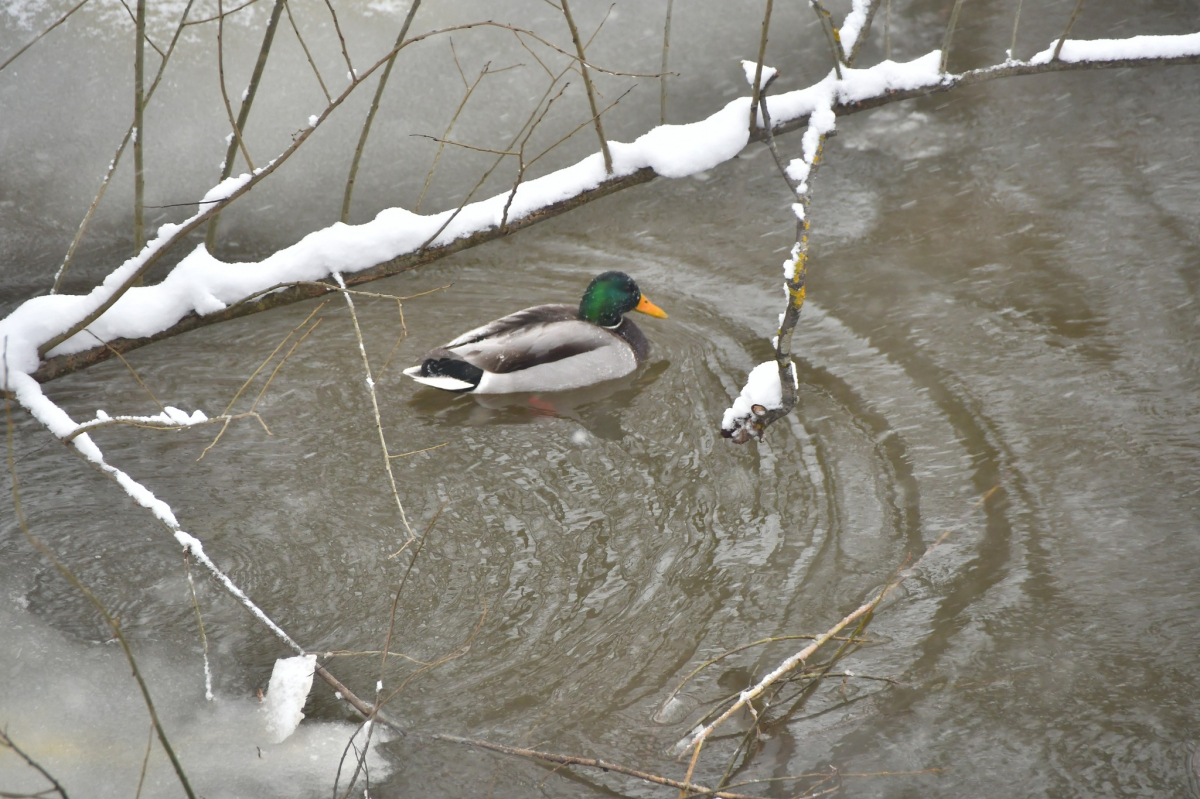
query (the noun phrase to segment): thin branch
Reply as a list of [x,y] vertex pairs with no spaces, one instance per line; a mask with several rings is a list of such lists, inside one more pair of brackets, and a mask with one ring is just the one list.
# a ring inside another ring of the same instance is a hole
[[528,130],[521,142],[520,148],[517,153],[519,166],[516,180],[512,189],[508,196],[502,213],[500,226],[502,230],[506,227],[511,206],[519,187],[523,181],[525,172],[529,164],[525,160],[525,148],[542,120],[547,116],[555,101],[559,99],[570,84],[566,82],[558,93],[546,103],[545,107],[532,125],[528,126]]
[[817,15],[831,52],[837,79],[842,80],[841,64],[844,56],[838,37],[838,33],[832,23],[832,17],[829,11],[825,9],[820,0],[810,0],[810,4]]
[[[706,668],[734,654],[754,647],[787,640],[813,640],[818,636],[811,634],[799,634],[770,637],[740,645],[702,663],[692,671],[673,689],[660,706],[660,710],[673,700],[688,682]],[[852,640],[847,638],[835,637],[835,641]],[[856,639],[861,642],[866,642],[868,639]]]
[[[234,395],[221,416],[226,418],[225,424],[214,439],[201,453],[196,460],[200,461],[217,444],[234,417],[229,414],[237,400],[249,385],[300,328],[308,324],[309,320],[327,304],[327,300],[320,303],[300,324],[293,328],[271,353],[254,371],[246,380]],[[275,368],[255,400],[251,409],[252,413],[275,375],[298,346],[315,330],[322,319],[318,319],[293,345],[289,351]]]
[[1018,5],[1014,20],[1012,36],[1010,46],[1007,52],[1007,60],[1014,60],[1016,48],[1020,17],[1023,4],[1023,0],[1018,0]]
[[81,0],[78,4],[73,7],[57,20],[33,39],[22,47],[0,65],[0,71],[1,71],[49,33],[63,23],[80,8],[88,2],[88,0]]
[[[379,703],[380,708],[384,706],[405,689],[410,682],[424,673],[445,663],[462,657],[469,653],[474,641],[487,618],[488,610],[485,598],[482,614],[477,624],[464,643],[460,647],[411,673],[398,687],[394,689]],[[403,548],[389,557],[394,557],[403,552]]]
[[965,0],[955,0],[944,36],[941,52],[941,57],[939,71],[944,73],[947,69],[949,53],[953,34],[956,27],[962,5]]
[[121,416],[93,420],[79,424],[71,431],[62,435],[60,439],[62,443],[69,444],[80,436],[98,430],[116,427],[131,427],[151,430],[176,431],[214,424],[228,425],[232,421],[252,417],[256,419],[266,428],[265,424],[258,413],[251,411],[233,415],[224,415],[206,418],[202,421],[192,422],[177,422],[147,417]]
[[754,137],[758,131],[757,121],[759,101],[761,94],[761,88],[763,64],[768,38],[769,24],[774,0],[767,0],[761,28],[761,35],[753,82],[749,116],[749,128],[750,136]]
[[284,9],[286,13],[290,24],[311,68],[326,99],[327,103],[333,100],[310,53],[290,9],[290,3],[285,0],[284,5]]
[[221,11],[216,15],[206,18],[190,21],[185,24],[188,26],[204,24],[211,22],[223,20],[226,17],[230,16],[239,12],[258,2],[258,0],[248,0],[238,6],[227,11]]
[[383,456],[383,459],[391,490],[409,539],[413,539],[415,535],[409,523],[402,503],[399,496],[385,435],[383,429],[375,387],[375,382],[373,378],[353,299],[346,289],[345,283],[340,273],[335,271],[333,275],[341,288],[350,312],[365,373],[365,379],[371,400],[375,423]]
[[613,174],[612,159],[595,99],[595,91],[587,69],[584,48],[570,10],[568,0],[561,0],[561,8],[569,28],[578,56],[578,64],[584,83],[589,104],[592,114],[603,157],[606,174]]
[[209,646],[195,588],[195,584],[190,567],[190,553],[184,551],[184,561],[185,569],[202,644],[203,661],[205,676],[205,692],[206,700],[210,702],[214,700],[214,695],[212,689],[212,675],[209,660]]
[[[587,127],[593,121],[589,119],[582,122],[569,132],[543,150],[526,164],[526,169],[531,166],[543,157],[568,140],[585,127]],[[600,111],[601,116],[613,108],[627,95],[636,87],[636,84],[627,89],[610,104]]]
[[[615,76],[649,78],[661,78],[660,73],[639,73],[625,72],[604,68],[579,57],[578,55],[556,45],[542,37],[532,31],[515,26],[489,21],[487,25],[498,28],[510,30],[529,37],[565,56],[572,58],[573,62],[594,71]],[[590,41],[583,46],[585,50]]]
[[1078,0],[1064,30],[1057,43],[1051,59],[1053,61],[1057,61],[1061,52],[1064,43],[1084,4],[1085,0]]
[[[417,559],[425,544],[431,530],[447,504],[448,500],[442,503],[422,534],[401,581],[395,593],[381,660],[379,677],[376,684],[375,713],[381,708],[380,696],[387,674],[386,669],[399,599]],[[359,774],[366,770],[366,756],[369,749],[373,726],[369,726],[363,749],[341,799],[347,799],[357,781]],[[336,797],[342,767],[347,751],[344,750],[335,778],[333,793]],[[374,717],[367,717],[365,725],[370,725]],[[352,744],[357,732],[351,738],[347,748]],[[434,664],[421,664],[429,666]]]
[[144,55],[146,0],[137,0],[136,35],[134,81],[134,110],[133,125],[135,133],[133,138],[134,160],[134,254],[140,251],[144,245],[144,173],[143,169],[144,131]]
[[[945,541],[954,530],[948,528],[911,566],[898,572],[873,599],[865,603],[845,617],[807,647],[786,659],[775,669],[764,677],[751,689],[741,692],[738,699],[717,719],[685,739],[682,753],[694,748],[696,753],[715,728],[757,697],[768,687],[793,670],[797,665],[801,665],[826,642],[830,640],[848,625],[873,612],[887,595],[915,573],[927,556]],[[970,510],[978,508],[997,492],[1001,486],[995,486],[976,501]]]
[[660,125],[667,125],[667,110],[668,92],[667,85],[669,45],[673,0],[667,0],[667,6],[664,27],[662,55],[660,73]]
[[759,798],[727,791],[712,791],[704,786],[689,782],[676,780],[597,759],[563,755],[515,747],[484,741],[443,734],[434,735],[434,740],[467,745],[505,754],[567,766],[576,766],[599,769],[633,777],[642,781],[695,793],[703,793],[725,799],[757,799]]
[[358,78],[353,67],[344,36],[341,29],[337,14],[332,4],[331,0],[324,0],[334,24],[335,31],[339,40],[343,57],[347,66],[348,74],[348,81],[353,82]]
[[[133,134],[134,127],[132,123],[127,130],[110,163],[108,169],[99,189],[80,224],[62,263],[56,273],[50,294],[58,293],[64,275],[99,203],[103,197],[125,149]],[[169,46],[161,61],[156,75],[143,100],[143,107],[147,106],[161,80],[168,62],[174,50],[195,0],[188,0]]]
[[392,459],[397,459],[435,450],[448,445],[449,442],[421,449],[393,455],[387,456]]
[[[276,0],[269,18],[252,75],[240,105],[237,120],[233,119],[224,79],[221,33],[223,29],[223,17],[218,23],[218,61],[222,94],[233,131],[233,138],[229,142],[222,168],[220,180],[225,181],[233,172],[236,151],[240,148],[249,169],[253,173],[254,167],[244,141],[243,134],[262,77],[282,11],[286,6],[286,0]],[[220,218],[219,212],[210,219],[206,233],[205,244],[210,253],[214,250]]]
[[352,161],[345,190],[340,220],[344,223],[348,223],[353,189],[359,165],[372,124],[379,107],[381,98],[397,56],[422,0],[413,0],[402,25],[392,52],[381,75],[372,103],[364,122]]
[[[483,66],[473,83],[467,85],[460,66],[459,73],[464,79],[465,92],[441,138],[429,136],[421,136],[440,142],[426,177],[425,182],[414,207],[414,213],[419,212],[420,206],[431,184],[432,179],[448,138],[461,113],[472,95],[481,82],[489,73],[490,61]],[[468,145],[460,145],[454,142],[448,142],[470,149],[499,154],[509,154],[483,148],[478,148]],[[458,63],[456,53],[453,58],[457,67]],[[451,45],[453,53],[453,44],[451,39]]]
[[886,0],[885,24],[884,33],[884,48],[886,60],[891,60],[892,56],[892,50],[890,34],[890,27],[892,0]]
[[[845,63],[849,66],[853,66],[856,60],[862,46],[865,42],[870,32],[874,17],[876,14],[880,5],[880,0],[869,0],[869,5],[862,25],[849,54],[845,58]],[[890,13],[890,0],[887,0],[888,6],[888,13]]]
[[150,754],[155,736],[155,728],[152,723],[149,729],[147,742],[134,799],[139,799],[147,771],[148,763]]
[[[166,414],[166,409],[140,377],[136,371],[120,352],[113,350],[113,355],[120,359],[125,366],[142,389],[149,395],[151,399],[163,414]],[[108,344],[89,330],[87,332],[101,344],[107,347]]]
[[[517,151],[499,150],[460,142],[427,134],[421,134],[413,133],[409,137],[426,139],[444,145],[448,145],[472,151],[505,156],[515,156],[519,154]],[[414,208],[414,212],[419,210],[419,203],[423,197],[424,191],[429,185],[428,181],[432,174],[432,168],[427,177],[427,181],[423,189],[422,196],[418,198],[418,203]],[[438,148],[439,156],[442,148]]]
[[[8,734],[6,728],[0,731],[0,748],[7,748],[14,752],[32,768],[39,772],[53,786],[52,790],[60,795],[64,799],[69,799],[68,794],[59,782],[42,766],[16,744]],[[48,793],[49,789],[41,793]]]
[[[223,0],[218,0],[218,9],[219,13],[217,39],[218,73],[220,88],[224,107],[232,130],[230,144],[240,149],[250,171],[254,171],[254,166],[244,142],[241,129],[234,118],[225,80],[224,63],[223,31],[224,27],[224,15],[220,14]],[[233,167],[232,158],[226,158],[222,168],[222,181],[230,175]],[[207,240],[211,239],[215,244],[215,228],[211,221],[206,243],[211,252],[213,245]],[[218,213],[214,218],[220,218]]]

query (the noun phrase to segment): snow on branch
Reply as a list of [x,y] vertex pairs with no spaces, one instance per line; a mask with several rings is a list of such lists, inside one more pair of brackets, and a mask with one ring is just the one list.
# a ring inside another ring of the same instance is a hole
[[[232,318],[233,307],[275,286],[326,280],[339,269],[349,285],[400,272],[458,250],[495,238],[600,196],[658,177],[685,177],[711,169],[737,155],[751,140],[746,126],[750,97],[739,97],[708,118],[690,124],[657,126],[631,143],[610,142],[614,171],[606,175],[601,153],[494,197],[434,215],[418,215],[401,208],[386,209],[363,225],[334,224],[257,263],[224,263],[197,247],[158,285],[130,289],[87,328],[91,334],[125,351],[147,341],[203,325],[205,317]],[[841,115],[993,78],[1073,68],[1090,68],[1137,63],[1190,63],[1200,60],[1199,33],[1179,36],[1141,36],[1123,40],[1066,41],[1057,62],[1049,49],[1028,62],[1013,61],[957,75],[939,72],[940,50],[907,62],[884,61],[866,69],[842,68],[842,81],[832,73],[814,86],[766,98],[775,135],[804,127],[813,111],[824,106]],[[209,212],[205,210],[178,226],[162,226],[156,239],[86,296],[56,295],[31,299],[0,322],[0,337],[7,337],[10,369],[47,379],[108,357],[108,352],[82,331],[45,353],[56,363],[43,365],[37,350],[83,321],[151,258],[155,250],[185,227],[194,227]],[[223,184],[212,196],[236,197],[248,184]],[[275,305],[312,297],[314,292],[294,291]],[[238,308],[240,315],[263,308]]]
[[1070,39],[1064,41],[1056,60],[1053,54],[1058,44],[1057,39],[1046,49],[1033,56],[1027,63],[1034,65],[1048,64],[1055,60],[1072,64],[1138,60],[1175,59],[1200,56],[1200,32],[1185,35],[1139,36],[1121,39],[1080,40]]

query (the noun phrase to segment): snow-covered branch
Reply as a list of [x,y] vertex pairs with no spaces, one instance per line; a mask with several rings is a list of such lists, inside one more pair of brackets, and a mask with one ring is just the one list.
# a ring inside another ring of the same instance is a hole
[[[92,315],[110,294],[134,275],[144,273],[158,248],[198,226],[220,207],[249,190],[264,175],[244,176],[245,183],[223,187],[206,200],[226,198],[179,226],[167,226],[142,254],[117,270],[90,296],[35,297],[0,323],[0,334],[10,337],[10,366],[44,381],[106,359],[115,350],[120,352],[206,325],[317,296],[322,290],[296,287],[249,303],[244,301],[271,286],[302,281],[329,281],[334,268],[341,270],[350,286],[406,271],[565,212],[603,196],[660,177],[684,177],[713,168],[737,155],[752,140],[745,124],[751,98],[741,96],[707,119],[684,125],[660,125],[631,143],[611,142],[613,174],[607,175],[600,153],[502,194],[467,205],[427,248],[420,248],[454,211],[425,216],[398,208],[386,209],[370,222],[355,226],[334,224],[256,264],[220,262],[201,248],[188,255],[160,285],[130,289],[88,327],[110,347],[95,347],[81,335],[64,336]],[[905,63],[886,61],[865,69],[844,69],[841,82],[832,74],[814,86],[766,98],[775,136],[807,126],[811,111],[826,104],[840,116],[927,94],[1005,77],[1071,70],[1200,62],[1200,33],[1177,36],[1148,36],[1092,42],[1067,40],[1057,61],[1049,48],[1028,61],[1012,61],[956,75],[938,72],[939,50]],[[295,145],[262,171],[274,169]],[[36,353],[39,348],[48,356],[43,363]]]

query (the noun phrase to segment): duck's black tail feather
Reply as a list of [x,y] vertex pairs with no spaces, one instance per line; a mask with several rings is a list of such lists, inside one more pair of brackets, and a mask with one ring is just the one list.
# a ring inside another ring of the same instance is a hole
[[484,374],[482,369],[464,360],[453,357],[431,357],[425,359],[421,366],[420,375],[426,377],[444,376],[463,381],[470,384],[470,389],[461,389],[464,391],[471,390],[478,386]]

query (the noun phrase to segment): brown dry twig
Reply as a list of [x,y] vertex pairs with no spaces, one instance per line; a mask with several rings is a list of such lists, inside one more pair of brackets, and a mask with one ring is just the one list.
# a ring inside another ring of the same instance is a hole
[[[748,703],[756,698],[768,687],[801,665],[825,643],[847,626],[872,613],[882,600],[916,571],[927,557],[953,532],[952,528],[946,530],[911,566],[898,572],[894,578],[888,581],[875,597],[852,612],[815,640],[811,645],[786,659],[752,688],[741,693],[738,701],[734,703],[715,721],[696,731],[683,742],[682,753],[692,749],[697,755],[704,742],[714,729]],[[995,486],[979,498],[967,512],[969,513],[983,504],[999,490],[1001,486]]]
[[42,796],[52,791],[57,793],[64,799],[69,799],[68,794],[56,778],[52,776],[49,772],[28,754],[21,749],[12,739],[6,729],[0,730],[0,748],[8,749],[14,752],[32,768],[37,771],[48,781],[52,784],[52,788],[48,789],[37,794],[11,794],[15,796]]
[[760,798],[728,791],[714,791],[700,785],[686,781],[680,781],[597,759],[564,755],[508,746],[491,742],[438,733],[433,739],[458,744],[462,744],[510,755],[566,766],[577,766],[597,769],[626,775],[646,782],[687,791],[690,795],[701,794],[716,796],[720,799],[758,799]]
[[88,0],[82,0],[60,17],[52,24],[33,39],[22,47],[15,53],[3,62],[0,66],[0,72],[18,58],[31,47],[56,28],[67,20],[72,15],[88,2]]

